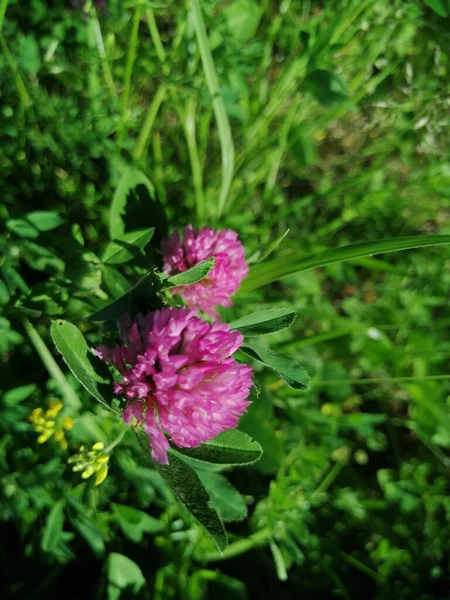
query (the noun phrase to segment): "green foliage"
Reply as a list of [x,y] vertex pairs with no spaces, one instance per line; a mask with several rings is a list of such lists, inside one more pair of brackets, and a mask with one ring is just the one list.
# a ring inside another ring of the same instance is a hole
[[[6,597],[141,599],[262,598],[351,598],[444,600],[448,596],[449,483],[449,233],[450,166],[448,152],[449,3],[438,0],[259,2],[253,0],[125,3],[118,0],[88,3],[0,1],[1,158],[0,255],[0,514],[2,529],[2,584]],[[229,309],[221,310],[221,318],[246,336],[246,354],[258,382],[238,429],[197,448],[170,450],[171,465],[159,469],[142,452],[133,434],[109,408],[120,409],[111,396],[111,375],[89,349],[116,340],[116,319],[161,307],[173,287],[207,278],[211,263],[169,279],[161,274],[160,240],[187,224],[235,229],[244,244],[251,270]],[[99,486],[67,460],[101,441],[109,458],[107,476]],[[55,399],[64,402],[54,426],[73,423],[65,432],[67,449],[53,435],[43,444],[29,417],[34,409],[48,410]]]

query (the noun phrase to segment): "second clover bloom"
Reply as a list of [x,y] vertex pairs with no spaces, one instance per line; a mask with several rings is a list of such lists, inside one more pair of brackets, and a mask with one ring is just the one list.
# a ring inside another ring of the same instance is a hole
[[238,331],[230,331],[229,325],[217,321],[211,324],[196,316],[195,311],[183,308],[166,308],[145,315],[140,314],[133,320],[123,316],[120,325],[122,344],[113,347],[101,346],[94,351],[99,357],[113,365],[121,373],[121,381],[115,383],[115,393],[128,400],[122,417],[129,424],[142,425],[149,438],[153,460],[168,465],[167,449],[171,448],[164,432],[169,435],[173,443],[180,447],[194,447],[215,437],[223,431],[236,427],[239,419],[250,403],[247,399],[252,385],[252,371],[247,365],[238,363],[232,355],[242,345],[243,337]]
[[167,240],[162,243],[162,248],[164,260],[164,272],[171,275],[184,271],[214,256],[215,260],[214,267],[203,280],[193,284],[174,288],[175,293],[181,295],[189,307],[199,309],[212,316],[216,316],[215,307],[220,306],[232,306],[231,297],[238,289],[242,281],[248,275],[248,266],[245,260],[245,252],[236,232],[228,229],[217,231],[207,227],[195,231],[189,224],[184,230],[182,239],[176,231],[171,234]]

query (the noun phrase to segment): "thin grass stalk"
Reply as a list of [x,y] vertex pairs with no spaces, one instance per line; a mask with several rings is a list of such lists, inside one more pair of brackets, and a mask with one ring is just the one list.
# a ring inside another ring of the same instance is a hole
[[235,161],[235,153],[230,124],[223,100],[220,94],[219,84],[209,44],[200,4],[199,0],[192,0],[191,4],[193,21],[204,72],[209,92],[211,96],[213,108],[217,124],[219,139],[221,148],[222,170],[222,179],[216,215],[218,219],[223,215],[230,191],[234,173]]
[[121,118],[118,129],[118,140],[117,138],[119,148],[122,144],[126,128],[128,102],[130,93],[132,73],[137,51],[138,39],[138,32],[142,9],[142,4],[138,3],[135,8],[135,11],[133,16],[132,27],[127,53],[122,95],[121,98]]

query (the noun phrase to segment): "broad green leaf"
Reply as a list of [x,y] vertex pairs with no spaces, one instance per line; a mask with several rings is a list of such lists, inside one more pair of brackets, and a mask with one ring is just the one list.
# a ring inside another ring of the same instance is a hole
[[[262,449],[259,443],[243,432],[235,429],[226,431],[210,441],[206,442],[195,448],[178,448],[176,452],[184,458],[194,459],[196,462],[192,464],[202,467],[199,461],[216,465],[247,465],[252,464],[259,460],[262,454]],[[205,463],[202,468],[207,468]]]
[[83,514],[79,514],[71,520],[73,525],[89,545],[96,556],[102,556],[105,551],[104,537],[106,537],[100,529],[87,517]]
[[340,77],[335,74],[325,70],[318,69],[311,72],[306,76],[304,84],[306,88],[323,106],[328,107],[337,106],[345,102],[348,98],[348,92],[344,82]]
[[152,461],[148,441],[148,436],[140,430],[135,431],[141,448],[149,460],[166,481],[171,489],[180,501],[196,520],[205,530],[215,543],[219,550],[223,550],[227,545],[227,536],[222,522],[216,511],[209,506],[210,498],[195,470],[178,457],[173,452],[169,451],[169,465],[162,465]]
[[102,308],[88,317],[90,321],[106,321],[119,319],[124,313],[128,313],[132,318],[139,312],[147,313],[147,312],[161,308],[162,304],[161,300],[157,296],[153,281],[155,277],[150,273],[144,277],[127,293]]
[[155,229],[153,228],[147,228],[130,232],[129,232],[117,238],[108,244],[102,257],[102,262],[109,264],[122,264],[129,261],[142,251],[153,236]]
[[152,245],[159,248],[162,240],[168,236],[168,222],[164,208],[155,195],[153,185],[147,176],[135,168],[129,168],[124,173],[114,194],[110,209],[109,228],[110,239],[114,240],[125,234],[126,231],[133,231],[139,229],[155,227],[155,232]]
[[187,285],[199,282],[205,278],[214,266],[214,256],[181,273],[169,277],[164,285],[165,290],[171,287]]
[[448,7],[444,1],[445,0],[424,0],[424,3],[430,8],[437,14],[442,17],[447,17],[449,13],[448,11]]
[[258,336],[282,330],[290,327],[293,323],[296,317],[296,311],[286,308],[273,308],[256,312],[236,320],[230,323],[230,328],[238,330],[245,336]]
[[134,542],[137,543],[141,541],[144,534],[161,532],[163,528],[162,522],[154,518],[142,511],[124,505],[113,503],[112,506],[115,517],[124,535]]
[[103,396],[98,389],[98,385],[106,382],[95,372],[90,361],[91,352],[82,334],[76,326],[64,320],[58,320],[52,322],[50,333],[57,349],[60,353],[72,373],[91,395],[103,405],[110,410],[116,411],[110,407]]
[[197,473],[201,481],[209,495],[211,500],[210,505],[219,515],[225,521],[240,521],[247,517],[247,506],[243,497],[233,485],[224,477],[220,474],[205,470],[197,469]]
[[261,14],[258,4],[255,0],[235,0],[224,9],[223,15],[227,23],[229,33],[237,40],[241,43],[249,41],[255,34],[259,24]]
[[10,299],[10,295],[8,289],[6,285],[3,281],[4,280],[0,279],[0,305],[5,305],[8,303]]
[[450,235],[426,235],[394,238],[390,238],[373,242],[364,242],[327,250],[318,254],[298,258],[294,256],[277,259],[252,267],[248,277],[242,284],[239,292],[252,290],[291,274],[328,265],[334,263],[380,254],[422,247],[450,244]]
[[26,214],[25,219],[30,222],[40,231],[48,231],[52,230],[56,228],[64,222],[64,219],[57,212],[53,211],[35,211]]
[[64,222],[58,213],[51,211],[35,211],[27,214],[22,218],[12,219],[8,219],[5,226],[12,232],[20,237],[34,239],[39,236],[40,232],[49,231],[56,228]]
[[112,298],[117,298],[126,294],[130,291],[131,286],[127,279],[115,268],[111,266],[107,265],[103,265],[102,274],[102,280],[103,286]]
[[4,392],[1,397],[3,402],[10,405],[18,404],[30,396],[35,390],[37,386],[35,383],[26,385],[10,389]]
[[132,593],[134,595],[138,594],[142,587],[146,585],[146,581],[139,566],[129,558],[121,554],[113,552],[108,555],[107,564],[107,577],[108,581],[107,590],[107,600],[119,600],[125,590]]
[[264,364],[273,370],[291,387],[295,389],[304,390],[309,386],[310,378],[304,368],[299,365],[294,359],[274,351],[261,345],[253,343],[251,345],[247,343],[239,349],[252,358]]
[[65,287],[53,281],[41,282],[33,286],[26,297],[20,300],[19,306],[33,310],[39,311],[46,315],[53,316],[60,315],[63,311],[68,299],[68,293]]
[[263,452],[260,460],[256,463],[255,468],[264,473],[276,473],[280,465],[283,455],[283,447],[282,440],[276,433],[274,425],[274,409],[273,402],[267,390],[263,388],[258,397],[254,391],[250,398],[252,402],[247,411],[241,418],[239,422],[239,429],[252,437],[257,437],[258,441],[262,448]]
[[61,540],[63,531],[64,519],[64,500],[59,500],[52,508],[47,518],[41,542],[41,547],[44,552],[51,552],[55,550]]
[[146,175],[136,169],[128,169],[123,175],[114,194],[110,209],[109,230],[110,238],[113,240],[124,234],[125,230],[125,226],[122,216],[126,210],[128,196],[133,189],[140,185],[144,185],[152,198],[154,194],[154,189],[153,185]]

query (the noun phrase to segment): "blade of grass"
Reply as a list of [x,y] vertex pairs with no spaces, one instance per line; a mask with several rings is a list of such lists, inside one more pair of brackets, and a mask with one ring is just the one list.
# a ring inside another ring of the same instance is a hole
[[133,68],[136,56],[138,41],[138,32],[142,9],[142,3],[137,3],[135,7],[132,23],[132,28],[127,53],[123,87],[121,102],[121,118],[118,129],[118,145],[121,146],[126,129],[127,113],[128,102],[130,91],[131,80]]
[[119,99],[111,70],[107,58],[102,34],[99,21],[96,12],[95,7],[91,6],[91,17],[90,21],[98,52],[100,59],[101,65],[106,86],[110,92],[112,98],[114,102],[118,103]]
[[4,19],[6,12],[8,6],[9,0],[0,0],[0,32],[2,31],[2,27],[3,25]]
[[217,219],[223,215],[229,194],[234,173],[235,157],[235,153],[232,135],[228,117],[222,97],[220,95],[219,84],[209,44],[200,4],[200,0],[192,0],[192,16],[200,54],[208,88],[212,100],[212,104],[216,120],[221,149],[222,167],[222,179],[217,211]]
[[72,388],[41,337],[30,321],[24,319],[23,324],[24,328],[27,333],[30,340],[50,376],[55,382],[59,388],[61,393],[68,404],[73,408],[78,408],[81,404],[81,402],[73,388]]
[[295,256],[279,258],[256,265],[251,268],[249,275],[240,288],[240,292],[252,290],[277,280],[288,275],[315,268],[326,266],[335,263],[380,254],[429,246],[450,244],[450,235],[426,235],[424,236],[415,236],[392,238],[370,242],[359,243],[327,250],[318,254],[296,259]]
[[196,212],[199,223],[202,224],[206,216],[206,207],[203,186],[203,171],[199,155],[196,137],[196,99],[192,97],[187,100],[186,108],[183,114],[180,114],[185,134],[192,173],[193,183],[195,192]]
[[164,75],[168,75],[170,69],[166,61],[166,54],[159,33],[153,11],[151,7],[147,7],[145,10],[145,13],[149,30],[158,58],[162,65],[162,68]]
[[14,57],[10,51],[2,34],[0,32],[0,45],[3,51],[7,63],[12,72],[14,81],[23,107],[29,107],[32,103],[31,99],[29,95],[26,87],[21,76],[16,62]]
[[138,161],[143,157],[152,129],[157,114],[166,94],[166,89],[164,85],[158,88],[148,109],[146,117],[139,136],[133,156],[134,160]]

